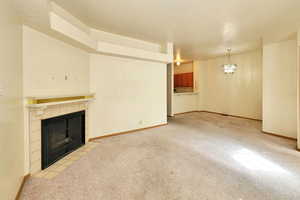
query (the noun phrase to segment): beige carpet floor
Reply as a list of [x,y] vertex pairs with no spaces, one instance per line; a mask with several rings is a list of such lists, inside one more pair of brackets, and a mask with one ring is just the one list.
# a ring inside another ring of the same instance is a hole
[[98,140],[99,145],[52,180],[30,178],[26,183],[20,199],[27,200],[88,200],[175,200],[300,200],[300,152],[295,151],[296,141],[289,140],[267,135],[261,133],[261,122],[205,113],[192,113],[177,116],[169,120],[169,125],[125,135]]

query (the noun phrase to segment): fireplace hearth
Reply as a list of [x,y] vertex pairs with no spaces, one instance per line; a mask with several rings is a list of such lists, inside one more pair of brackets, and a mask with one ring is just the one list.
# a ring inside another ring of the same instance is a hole
[[73,113],[52,118],[48,119],[42,120],[42,160],[41,158],[42,164],[42,170],[48,167],[57,161],[78,148],[85,144],[85,111],[81,111],[79,112]]

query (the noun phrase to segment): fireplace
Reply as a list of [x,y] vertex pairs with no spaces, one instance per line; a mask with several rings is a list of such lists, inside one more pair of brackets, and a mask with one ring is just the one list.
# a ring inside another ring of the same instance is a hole
[[42,169],[44,169],[78,148],[85,144],[85,111],[82,111],[73,113],[52,118],[42,120],[42,160],[41,158]]

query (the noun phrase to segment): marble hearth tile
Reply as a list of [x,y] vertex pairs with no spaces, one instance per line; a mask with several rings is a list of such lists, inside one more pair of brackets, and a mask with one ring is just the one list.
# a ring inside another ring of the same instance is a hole
[[31,142],[35,142],[41,140],[41,132],[39,131],[33,131],[31,134],[30,140]]
[[50,171],[55,172],[60,172],[64,170],[65,168],[66,170],[66,166],[62,165],[58,166],[57,166],[50,169]]
[[61,107],[57,106],[52,106],[46,109],[48,110],[44,113],[43,118],[43,119],[47,119],[55,117],[61,115]]
[[32,163],[31,166],[31,172],[34,173],[39,172],[41,169],[41,162],[40,161],[36,161]]
[[30,143],[30,147],[31,153],[32,153],[36,151],[41,151],[41,140],[37,140],[35,141]]
[[30,112],[30,119],[33,121],[37,120],[41,120],[42,116],[37,114],[38,110],[34,110]]
[[32,177],[40,178],[44,177],[47,173],[46,171],[41,171],[32,175],[34,176]]
[[66,113],[71,113],[79,111],[78,110],[78,105],[76,104],[70,104],[66,105],[64,109],[65,109]]
[[41,160],[41,153],[38,151],[36,151],[32,153],[31,157],[31,161],[33,162],[37,161],[40,162]]
[[80,104],[79,105],[79,110],[85,110],[86,109],[86,105],[82,103]]
[[[33,177],[38,178],[51,179],[55,177],[65,170],[75,162],[84,156],[95,147],[99,144],[97,143],[90,142],[65,157],[46,169],[42,171],[40,171],[41,167],[37,162],[34,162],[33,165],[34,168],[38,170],[33,173]],[[41,163],[41,161],[38,162]]]
[[32,122],[31,120],[30,131],[33,132],[38,132],[36,131],[41,132],[41,120],[33,120]]
[[74,162],[71,161],[67,161],[62,165],[68,167],[69,166]]
[[59,174],[56,172],[48,172],[44,177],[44,178],[49,179],[51,179],[57,176]]

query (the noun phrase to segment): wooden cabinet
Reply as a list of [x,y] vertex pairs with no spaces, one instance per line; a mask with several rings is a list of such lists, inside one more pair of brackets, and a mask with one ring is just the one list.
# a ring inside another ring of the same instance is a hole
[[174,85],[175,89],[177,87],[193,87],[193,74],[191,71],[191,73],[175,74],[174,77]]

